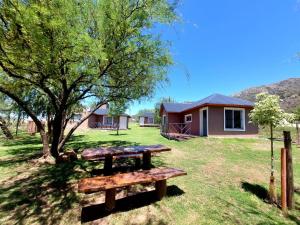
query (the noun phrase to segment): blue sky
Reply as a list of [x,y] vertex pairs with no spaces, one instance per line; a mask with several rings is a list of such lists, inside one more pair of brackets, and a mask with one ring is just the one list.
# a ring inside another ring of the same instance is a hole
[[147,108],[151,109],[160,98],[170,96],[177,101],[192,101],[201,99],[213,93],[218,93],[230,95],[249,87],[272,83],[292,77],[300,77],[300,64],[297,54],[300,50],[300,1],[293,0],[197,0],[182,0],[178,10],[183,21],[170,27],[165,27],[159,31],[164,39],[172,42],[171,51],[175,64],[167,73],[171,83],[162,88],[158,88],[153,99],[133,103],[127,113],[134,114],[139,110]]

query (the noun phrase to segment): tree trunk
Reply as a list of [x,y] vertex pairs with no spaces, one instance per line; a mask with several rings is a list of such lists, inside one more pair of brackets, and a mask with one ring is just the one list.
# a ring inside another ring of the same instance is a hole
[[51,149],[50,151],[52,156],[56,159],[58,159],[60,151],[61,153],[64,146],[60,144],[63,142],[64,138],[64,134],[66,118],[66,113],[62,110],[56,114],[53,120],[52,127],[52,136]]
[[274,150],[273,135],[273,126],[271,123],[270,127],[271,143],[271,176],[275,175],[274,174]]
[[300,145],[300,133],[299,126],[299,122],[297,122],[296,125],[296,131],[297,135],[296,133],[297,137],[297,145]]
[[7,125],[4,119],[0,116],[0,127],[7,139],[13,139],[13,137],[7,126]]
[[16,137],[18,134],[19,126],[21,118],[22,112],[21,114],[21,109],[19,108],[17,120],[16,127],[16,132],[15,130]]
[[46,158],[49,156],[50,156],[49,140],[48,133],[44,131],[41,130],[40,133],[42,141],[43,147],[43,157]]
[[119,129],[120,121],[120,117],[118,117],[117,122],[117,135],[119,135]]
[[269,187],[269,202],[272,203],[272,204],[277,202],[276,188],[275,185],[274,168],[274,151],[273,134],[273,126],[274,125],[270,124],[271,143],[271,173]]
[[53,137],[52,132],[52,120],[51,115],[48,111],[47,114],[47,132],[49,143],[53,142],[52,141],[52,135]]
[[52,156],[56,159],[58,159],[59,155],[59,149],[58,147],[60,142],[62,126],[61,116],[59,116],[55,118],[53,122],[52,132],[52,136],[51,149],[50,151]]
[[[65,133],[64,132],[67,126],[69,119],[68,119],[64,117],[65,118],[62,123],[60,136],[59,141],[59,143],[63,143],[62,142],[65,136]],[[58,146],[58,151],[61,152],[63,151],[63,147]]]

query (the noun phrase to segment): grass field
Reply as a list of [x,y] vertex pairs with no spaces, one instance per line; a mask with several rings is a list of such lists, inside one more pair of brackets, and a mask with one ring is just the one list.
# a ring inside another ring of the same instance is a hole
[[[31,161],[40,156],[41,147],[38,136],[34,137],[23,135],[13,141],[0,140],[0,224],[79,224],[84,221],[92,220],[94,224],[226,224],[300,224],[300,198],[299,193],[295,193],[296,203],[296,209],[285,218],[277,207],[268,204],[264,201],[268,184],[270,156],[269,141],[263,138],[251,139],[195,138],[185,142],[170,141],[160,136],[158,128],[140,128],[133,125],[129,131],[121,131],[121,135],[116,136],[114,132],[92,131],[76,133],[75,137],[68,143],[68,148],[78,149],[79,154],[83,148],[98,146],[154,144],[162,144],[172,147],[172,151],[161,154],[153,159],[153,165],[158,166],[168,166],[181,168],[187,171],[188,175],[172,179],[167,182],[169,186],[166,198],[158,202],[154,201],[151,194],[144,193],[134,194],[144,190],[151,190],[153,186],[139,186],[119,191],[118,197],[126,195],[131,196],[119,201],[117,211],[110,215],[104,215],[98,206],[86,207],[82,210],[82,205],[92,202],[97,203],[103,203],[103,194],[99,193],[89,196],[79,195],[76,190],[77,180],[82,177],[89,177],[95,168],[101,168],[103,164],[95,163],[90,163],[80,160],[73,163],[61,164],[56,166],[50,165],[38,166]],[[300,186],[300,149],[293,146],[295,183],[296,187]],[[278,194],[280,193],[279,172],[279,151],[283,144],[276,141],[276,173]],[[128,162],[117,162],[121,164]]]

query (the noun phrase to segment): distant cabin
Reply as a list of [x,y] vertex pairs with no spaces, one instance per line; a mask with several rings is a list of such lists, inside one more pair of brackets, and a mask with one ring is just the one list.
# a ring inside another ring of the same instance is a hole
[[154,113],[152,112],[147,112],[143,113],[143,114],[139,116],[139,122],[140,126],[149,125],[153,125],[155,124],[154,117]]
[[[130,116],[124,113],[118,116],[113,117],[109,115],[109,105],[107,104],[102,106],[94,112],[92,114],[81,126],[81,128],[88,128],[109,129],[116,129],[119,123],[119,129],[123,130],[128,129],[129,120]],[[79,120],[91,112],[91,110],[87,109],[83,114],[75,115],[76,119]]]
[[220,135],[223,136],[234,135],[232,136],[241,135],[258,135],[258,127],[252,123],[249,123],[249,114],[255,105],[252,102],[245,100],[219,94],[214,94],[196,102],[180,103],[162,103],[160,109],[160,115],[162,119],[161,130],[161,134],[180,134],[202,136],[216,136]]

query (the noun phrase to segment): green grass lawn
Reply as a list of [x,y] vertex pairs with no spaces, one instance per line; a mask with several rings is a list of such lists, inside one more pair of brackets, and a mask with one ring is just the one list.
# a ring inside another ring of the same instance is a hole
[[[57,165],[46,165],[38,166],[31,161],[40,156],[41,147],[38,136],[31,137],[24,134],[15,140],[7,141],[1,139],[0,146],[0,224],[80,224],[83,217],[90,218],[88,214],[89,209],[99,224],[231,224],[300,224],[300,201],[299,194],[295,192],[296,202],[296,208],[286,219],[277,207],[264,203],[269,178],[270,146],[268,139],[248,139],[196,138],[183,142],[170,141],[160,136],[158,128],[140,128],[133,125],[129,131],[120,131],[121,135],[116,136],[114,132],[106,132],[95,130],[77,132],[74,138],[69,142],[67,147],[77,149],[79,153],[83,148],[101,146],[110,146],[152,144],[162,144],[172,147],[172,151],[163,153],[157,157],[153,157],[153,165],[158,166],[167,166],[181,168],[187,171],[188,175],[168,180],[169,187],[166,198],[158,202],[153,200],[151,195],[145,193],[134,195],[137,191],[152,190],[152,186],[138,186],[119,191],[118,196],[122,197],[128,194],[129,198],[119,201],[120,206],[116,213],[106,215],[92,207],[83,209],[86,214],[82,214],[82,206],[92,202],[103,203],[103,193],[99,193],[88,196],[76,193],[76,185],[78,178],[91,176],[93,169],[103,167],[101,163],[91,163],[80,160],[75,162]],[[299,165],[300,149],[293,146],[295,183],[296,187],[300,186]],[[280,170],[279,151],[284,143],[276,142],[276,174],[278,195],[280,192]],[[117,162],[122,164],[127,162]]]

